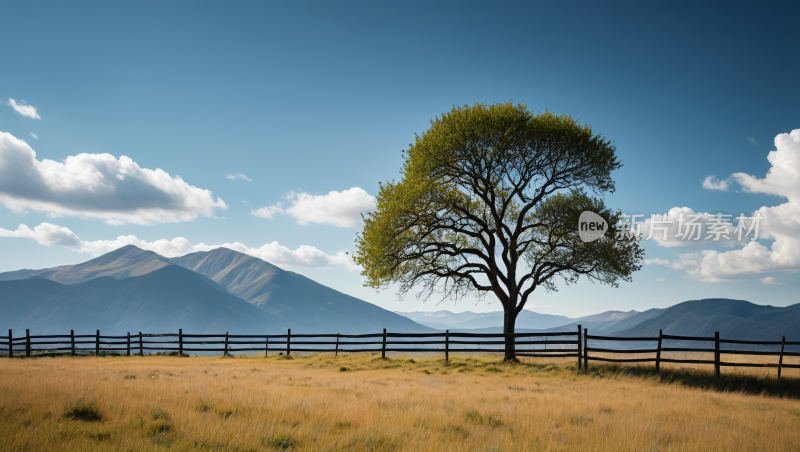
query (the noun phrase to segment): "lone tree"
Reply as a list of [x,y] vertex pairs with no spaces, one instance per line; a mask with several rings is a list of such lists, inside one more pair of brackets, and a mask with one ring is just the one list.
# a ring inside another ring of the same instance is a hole
[[[611,172],[621,167],[613,144],[569,116],[550,113],[534,114],[523,104],[506,103],[489,105],[479,104],[454,109],[431,121],[431,127],[405,151],[401,180],[381,184],[376,209],[364,218],[364,231],[357,236],[354,260],[364,268],[365,285],[378,289],[397,283],[401,296],[418,287],[418,296],[426,300],[435,295],[455,300],[471,294],[483,299],[491,291],[504,309],[504,334],[514,333],[516,318],[536,290],[556,291],[556,282],[576,283],[581,277],[616,287],[620,281],[630,281],[633,273],[640,269],[643,252],[635,235],[614,233],[608,226],[600,239],[585,243],[579,236],[578,220],[583,211],[593,211],[611,225],[618,224],[622,213],[608,209],[600,198],[589,196],[615,192]],[[505,360],[515,360],[514,337],[505,337]]]

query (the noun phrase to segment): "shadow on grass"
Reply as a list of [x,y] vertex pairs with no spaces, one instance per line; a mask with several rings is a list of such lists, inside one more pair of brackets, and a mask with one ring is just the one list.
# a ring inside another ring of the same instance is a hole
[[604,378],[623,377],[653,379],[661,383],[681,385],[687,387],[719,392],[734,392],[755,395],[761,395],[785,398],[800,399],[800,378],[780,378],[741,374],[728,374],[722,373],[718,379],[713,373],[706,370],[695,370],[667,368],[656,371],[654,367],[625,366],[611,365],[590,365],[589,370],[581,371],[582,375]]

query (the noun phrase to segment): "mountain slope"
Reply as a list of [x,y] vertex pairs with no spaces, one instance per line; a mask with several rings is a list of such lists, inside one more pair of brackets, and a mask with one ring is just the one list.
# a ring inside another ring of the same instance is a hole
[[[417,311],[413,312],[395,312],[417,322],[438,329],[477,329],[497,327],[502,327],[504,320],[504,315],[502,311],[497,311],[486,313],[477,313],[469,311],[458,313],[443,310],[432,312]],[[527,310],[523,310],[517,317],[516,327],[524,329],[546,329],[568,324],[574,320],[565,316],[542,314]]]
[[[21,279],[36,276],[75,287],[74,292],[80,292],[79,284],[105,278],[124,280],[150,275],[172,267],[193,272],[198,278],[173,280],[171,285],[196,284],[206,289],[213,287],[215,291],[243,300],[261,311],[281,318],[283,327],[299,332],[353,333],[376,332],[385,328],[395,332],[429,332],[431,329],[365,301],[343,294],[297,274],[283,270],[265,261],[224,248],[170,259],[129,245],[81,264],[38,270],[23,270],[0,274],[0,282]],[[179,289],[165,283],[160,289],[165,293]],[[217,319],[208,318],[211,325]],[[93,297],[97,304],[101,297]],[[101,284],[113,284],[109,280]],[[151,291],[150,296],[155,297],[156,293]],[[163,323],[146,323],[152,325]]]
[[74,265],[68,265],[46,269],[32,270],[22,270],[0,273],[0,281],[5,281],[26,279],[34,276],[38,276],[64,284],[73,284],[99,277],[108,276],[118,279],[144,275],[169,265],[165,258],[154,252],[143,250],[133,245],[128,245],[83,263]]
[[288,321],[299,332],[361,333],[373,331],[382,331],[383,327],[393,332],[424,332],[432,330],[408,319],[372,304],[329,288],[301,275],[281,269],[262,260],[225,248],[220,248],[210,251],[190,254],[182,257],[167,259],[172,263],[203,275],[224,287],[231,293],[263,309]]
[[286,322],[226,292],[203,276],[174,265],[170,265],[142,276],[120,279],[101,277],[73,285],[65,285],[39,277],[24,280],[0,282],[0,298],[7,314],[0,317],[2,323],[16,329],[29,328],[37,334],[52,333],[68,333],[72,329],[84,333],[99,329],[105,333],[145,332],[158,333],[176,332],[181,327],[185,333],[222,333],[230,330],[240,334],[255,333],[280,333],[287,327]]
[[777,307],[757,305],[743,300],[719,299],[705,299],[684,302],[661,311],[658,315],[620,331],[618,335],[631,336],[657,336],[659,330],[663,330],[664,334],[677,335],[712,337],[716,331],[720,332],[720,337],[744,340],[754,340],[775,341],[784,335],[790,340],[796,340],[790,338],[800,338],[800,304],[781,308]]

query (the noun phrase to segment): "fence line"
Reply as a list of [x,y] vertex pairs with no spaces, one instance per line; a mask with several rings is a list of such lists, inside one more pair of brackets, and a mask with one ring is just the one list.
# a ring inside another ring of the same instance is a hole
[[[800,342],[787,342],[784,335],[780,341],[752,341],[728,339],[720,339],[719,332],[715,332],[714,337],[702,337],[666,335],[660,329],[658,337],[619,337],[588,335],[588,329],[584,329],[584,369],[590,360],[620,363],[644,363],[653,362],[658,371],[662,363],[699,364],[714,365],[715,374],[718,378],[721,373],[721,367],[756,367],[777,368],[777,374],[780,379],[782,368],[791,368],[800,369],[800,365],[794,364],[785,364],[783,358],[787,356],[800,357],[800,353],[785,351],[786,346],[799,346]],[[607,341],[611,342],[620,341],[657,342],[656,349],[633,349],[621,350],[588,346],[588,340]],[[724,362],[720,359],[722,354],[768,356],[778,356],[778,363],[738,363]],[[662,352],[702,352],[714,354],[714,360],[688,359],[673,359],[661,357]],[[720,344],[755,345],[767,345],[780,346],[780,352],[757,350],[739,350],[721,349]],[[656,353],[655,358],[634,358],[630,359],[608,358],[596,356],[589,356],[588,352],[629,354]],[[714,342],[714,348],[675,347],[663,347],[663,340],[690,342]]]
[[[800,353],[786,351],[786,346],[799,346],[800,342],[787,342],[784,335],[780,341],[751,341],[720,338],[717,331],[713,337],[700,337],[668,335],[659,330],[659,337],[619,337],[591,335],[579,325],[575,332],[493,334],[469,333],[452,333],[448,330],[443,333],[389,333],[384,328],[382,333],[362,334],[292,334],[289,328],[286,334],[272,335],[185,334],[179,329],[178,333],[128,335],[124,336],[101,336],[98,329],[94,335],[75,335],[72,329],[69,335],[31,335],[27,329],[24,337],[14,338],[10,328],[7,336],[0,336],[0,345],[4,342],[8,348],[8,357],[14,357],[14,347],[24,346],[24,355],[30,357],[32,352],[68,352],[72,357],[80,352],[93,351],[97,356],[104,352],[121,352],[144,355],[145,351],[168,352],[221,352],[225,355],[235,352],[263,351],[267,357],[270,352],[332,352],[338,356],[339,352],[380,352],[385,359],[386,352],[444,352],[447,361],[451,352],[488,353],[506,353],[505,340],[492,340],[514,338],[516,356],[577,358],[578,369],[587,369],[589,361],[620,363],[655,363],[656,370],[660,370],[661,363],[700,364],[714,365],[715,375],[719,378],[722,367],[758,367],[777,368],[779,379],[783,368],[800,369],[800,364],[784,364],[784,356],[800,357]],[[778,357],[778,363],[733,363],[720,360],[723,354],[753,355]],[[588,346],[590,340],[608,342],[654,342],[656,348],[639,348],[619,349]],[[702,352],[714,354],[714,360],[692,359],[675,359],[662,357],[662,352]],[[720,349],[721,344],[780,346],[780,351]],[[663,347],[664,341],[696,342],[713,342],[715,348]],[[590,351],[596,353],[635,354],[656,353],[653,358],[611,358],[589,355]],[[220,348],[199,348],[198,345],[224,345]],[[545,348],[518,348],[517,346],[544,346]],[[36,348],[43,345],[65,345],[69,346]],[[503,348],[482,347],[502,344]],[[438,345],[444,348],[425,348],[430,345]],[[94,344],[91,348],[78,346],[84,344]],[[557,347],[547,349],[548,344]]]

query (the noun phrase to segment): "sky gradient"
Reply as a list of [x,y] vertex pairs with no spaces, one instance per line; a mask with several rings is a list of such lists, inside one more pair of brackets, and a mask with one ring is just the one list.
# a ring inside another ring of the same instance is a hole
[[[4,62],[0,80],[0,271],[80,263],[118,243],[149,244],[156,251],[176,253],[230,244],[331,287],[392,310],[500,310],[499,303],[418,303],[411,297],[399,302],[393,292],[363,289],[361,275],[349,259],[360,224],[359,213],[367,210],[380,182],[399,177],[403,149],[428,127],[430,119],[458,105],[512,101],[525,103],[531,110],[570,114],[614,142],[623,168],[614,173],[617,191],[606,203],[631,213],[660,214],[679,207],[705,213],[751,214],[762,207],[774,226],[760,242],[766,251],[745,256],[741,246],[706,243],[677,246],[647,241],[646,266],[617,290],[583,283],[534,295],[527,309],[575,317],[608,310],[643,310],[706,297],[727,297],[780,306],[796,303],[800,254],[800,181],[800,131],[800,112],[797,3],[697,3],[495,2],[246,2],[20,3],[1,4],[0,46]],[[777,175],[761,184],[771,168]]]

